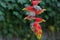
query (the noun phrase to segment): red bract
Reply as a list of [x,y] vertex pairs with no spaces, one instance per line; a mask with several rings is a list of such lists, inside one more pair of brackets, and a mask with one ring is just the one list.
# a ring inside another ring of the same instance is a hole
[[34,14],[40,14],[43,13],[41,12],[45,10],[41,9],[43,10],[35,10],[33,6],[29,6],[24,9],[31,12],[32,12],[32,11],[36,13]]
[[34,10],[36,15],[37,13],[38,15],[44,12],[46,10],[41,9],[43,10]]
[[44,19],[40,18],[35,18],[35,21],[38,22],[42,21]]
[[39,3],[39,1],[32,1],[32,5],[38,5]]
[[39,23],[35,22],[34,25],[33,25],[36,30],[36,31],[41,29],[41,27]]
[[31,0],[33,6],[34,5],[38,5],[39,4],[41,0]]
[[34,30],[32,30],[36,33],[34,34],[36,35],[38,39],[40,39],[42,35],[42,29],[38,21],[37,23],[36,20],[33,25]]
[[[29,12],[34,15],[31,15],[29,14],[26,18],[30,19],[30,18],[34,18],[36,14],[41,14],[42,10],[36,10],[33,8],[33,6],[29,6],[24,9],[27,10]],[[34,12],[34,13],[33,13]],[[30,15],[30,16],[29,15]]]
[[34,11],[34,8],[32,6],[28,6],[27,8],[26,6],[27,11]]

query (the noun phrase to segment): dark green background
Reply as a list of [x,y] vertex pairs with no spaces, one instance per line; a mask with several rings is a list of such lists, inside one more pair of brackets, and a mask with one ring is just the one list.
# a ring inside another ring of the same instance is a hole
[[[30,22],[31,21],[25,20],[24,21],[24,17],[27,16],[25,14],[26,12],[22,10],[26,5],[31,5],[31,2],[28,0],[0,0],[0,36],[3,36],[3,38],[6,37],[13,38],[11,37],[21,38],[21,40],[36,40],[36,37],[32,31],[31,32],[30,25],[29,26]],[[48,32],[54,34],[58,34],[56,33],[60,32],[60,0],[43,0],[42,2],[38,4],[40,7],[41,5],[41,7],[46,9],[46,11],[40,15],[35,15],[38,17],[40,17],[46,20],[46,22],[45,23],[41,23],[42,28],[44,33],[42,34],[47,33],[48,35]],[[56,40],[57,40],[57,39],[56,38]]]

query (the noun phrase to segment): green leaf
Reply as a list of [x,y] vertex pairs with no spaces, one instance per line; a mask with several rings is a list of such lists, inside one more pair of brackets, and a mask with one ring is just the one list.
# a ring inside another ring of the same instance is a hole
[[6,3],[0,1],[0,5],[5,8],[7,7]]
[[14,29],[9,27],[8,31],[9,29],[9,33],[14,33]]
[[49,17],[48,14],[47,16],[46,14],[45,17],[48,21]]
[[3,29],[3,33],[5,36],[8,32],[7,29]]
[[4,16],[3,15],[5,14],[1,11],[0,10],[0,15]]
[[47,8],[46,8],[49,13],[52,11],[54,11],[49,7]]
[[56,15],[57,14],[53,11],[50,12],[52,13],[47,14],[51,17],[52,17]]
[[46,3],[50,3],[50,0],[46,0]]
[[17,2],[22,4],[27,2],[27,0],[17,0],[19,1]]
[[23,17],[17,12],[15,11],[12,13],[20,19]]
[[9,2],[10,1],[11,2],[15,2],[15,0],[4,0],[5,2]]
[[4,21],[5,17],[4,19],[4,13],[0,11],[0,21]]
[[8,9],[13,9],[14,6],[12,4],[8,4]]
[[14,35],[10,33],[6,36],[9,38],[12,38],[13,36]]

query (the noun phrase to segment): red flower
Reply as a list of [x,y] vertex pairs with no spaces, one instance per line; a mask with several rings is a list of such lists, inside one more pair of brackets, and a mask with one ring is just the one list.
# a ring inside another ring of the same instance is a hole
[[27,12],[29,10],[30,11],[34,11],[34,8],[32,6],[28,6],[27,8],[26,6]]
[[42,18],[35,18],[35,21],[38,22],[42,21]]
[[41,39],[42,35],[42,29],[39,23],[38,22],[34,22],[33,27],[34,28],[33,32],[35,32],[35,36],[36,35],[38,39]]
[[32,5],[38,5],[39,3],[39,1],[32,1]]
[[41,1],[42,0],[31,0],[33,6],[34,5],[38,5]]
[[[41,39],[42,36],[42,28],[41,28],[41,25],[39,23],[42,22],[44,19],[41,18],[35,18],[34,20],[36,21],[33,24],[31,27],[33,27],[31,28],[33,32],[35,32],[35,35],[37,36],[38,39]],[[33,29],[32,28],[33,28]]]

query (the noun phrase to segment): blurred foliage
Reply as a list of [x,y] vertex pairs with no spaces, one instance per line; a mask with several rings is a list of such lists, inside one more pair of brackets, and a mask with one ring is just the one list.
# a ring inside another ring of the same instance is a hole
[[[24,40],[30,40],[28,39],[33,40],[37,40],[36,39],[35,35],[34,34],[31,30],[29,25],[30,23],[30,21],[26,20],[24,20],[24,18],[26,15],[25,16],[25,11],[22,10],[22,8],[24,8],[26,6],[31,5],[31,2],[28,0],[0,0],[0,35],[4,36],[3,37],[7,36],[14,37],[20,37]],[[58,0],[42,0],[42,2],[37,5],[41,6],[42,8],[46,8],[47,10],[42,14],[37,16],[37,17],[41,17],[47,21],[45,23],[41,23],[41,24],[43,31],[47,31],[45,30],[50,29],[54,31],[54,28],[60,27],[59,23],[60,25],[60,1]],[[53,25],[53,29],[52,26],[51,25]],[[35,38],[35,39],[34,39],[34,38]]]

